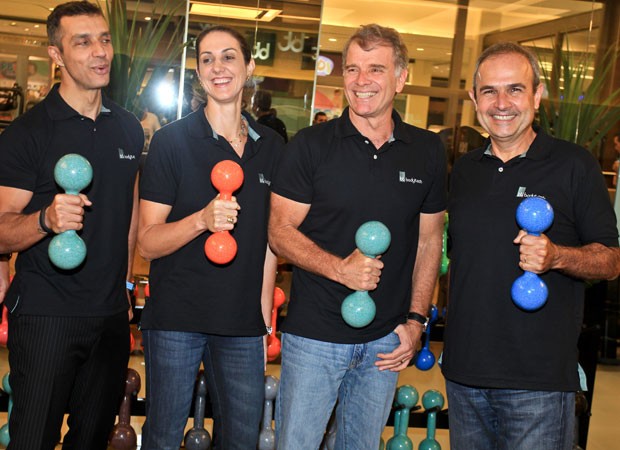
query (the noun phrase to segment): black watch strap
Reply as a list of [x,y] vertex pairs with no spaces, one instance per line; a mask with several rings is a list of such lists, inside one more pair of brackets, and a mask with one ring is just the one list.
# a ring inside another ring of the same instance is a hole
[[53,230],[48,227],[45,223],[45,216],[46,210],[49,205],[47,205],[42,208],[39,213],[38,220],[38,229],[39,233],[44,234],[55,234]]
[[407,320],[412,320],[422,324],[425,330],[428,324],[429,320],[429,318],[428,317],[418,313],[410,311],[407,315]]

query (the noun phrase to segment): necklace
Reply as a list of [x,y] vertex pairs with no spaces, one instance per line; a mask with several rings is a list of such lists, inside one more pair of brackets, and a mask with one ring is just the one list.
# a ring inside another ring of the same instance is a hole
[[242,144],[244,139],[248,134],[246,119],[242,116],[241,119],[241,123],[240,130],[237,137],[236,137],[232,139],[227,139],[227,140],[230,144],[230,145],[236,149]]
[[[225,138],[233,148],[238,149],[243,142],[244,138],[248,135],[248,125],[246,119],[241,114],[241,120],[240,129],[235,138],[229,139],[226,136]],[[218,135],[220,134],[213,127],[213,125],[208,116],[207,112],[205,107],[205,115],[207,120],[211,126]]]

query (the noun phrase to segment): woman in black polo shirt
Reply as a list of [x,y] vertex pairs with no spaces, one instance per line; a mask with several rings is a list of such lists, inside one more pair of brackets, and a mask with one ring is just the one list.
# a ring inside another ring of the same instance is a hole
[[[149,450],[177,449],[182,439],[199,365],[204,365],[214,416],[214,438],[217,448],[246,450],[257,446],[264,395],[264,352],[266,325],[270,325],[276,261],[267,244],[268,205],[272,172],[283,144],[275,132],[256,123],[249,115],[241,112],[242,91],[254,68],[249,47],[241,35],[229,27],[217,26],[203,31],[196,40],[198,75],[208,99],[207,104],[185,117],[164,127],[153,136],[142,179],[138,247],[141,255],[152,262],[150,276],[151,296],[144,309],[141,324],[145,345],[147,406],[142,448]],[[213,166],[221,160],[233,160],[242,166],[245,181],[230,201],[221,199],[209,178]],[[229,230],[237,241],[238,251],[232,262],[222,265],[213,263],[205,257],[204,242],[213,232]]]

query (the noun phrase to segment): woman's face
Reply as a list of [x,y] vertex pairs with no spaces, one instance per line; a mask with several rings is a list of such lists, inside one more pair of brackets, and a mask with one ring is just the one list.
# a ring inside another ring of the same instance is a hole
[[210,101],[221,103],[226,103],[240,101],[244,85],[254,69],[254,61],[252,60],[246,65],[239,43],[232,35],[222,31],[214,31],[204,36],[199,45],[199,63],[197,72],[203,87]]

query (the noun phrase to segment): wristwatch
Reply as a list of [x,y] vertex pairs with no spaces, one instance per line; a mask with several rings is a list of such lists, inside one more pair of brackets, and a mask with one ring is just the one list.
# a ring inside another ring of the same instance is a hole
[[429,321],[429,317],[423,315],[412,311],[409,311],[407,315],[407,320],[412,320],[419,323],[423,326],[423,330],[425,331],[428,325]]
[[268,335],[272,335],[273,330],[272,326],[266,326],[266,331]]

